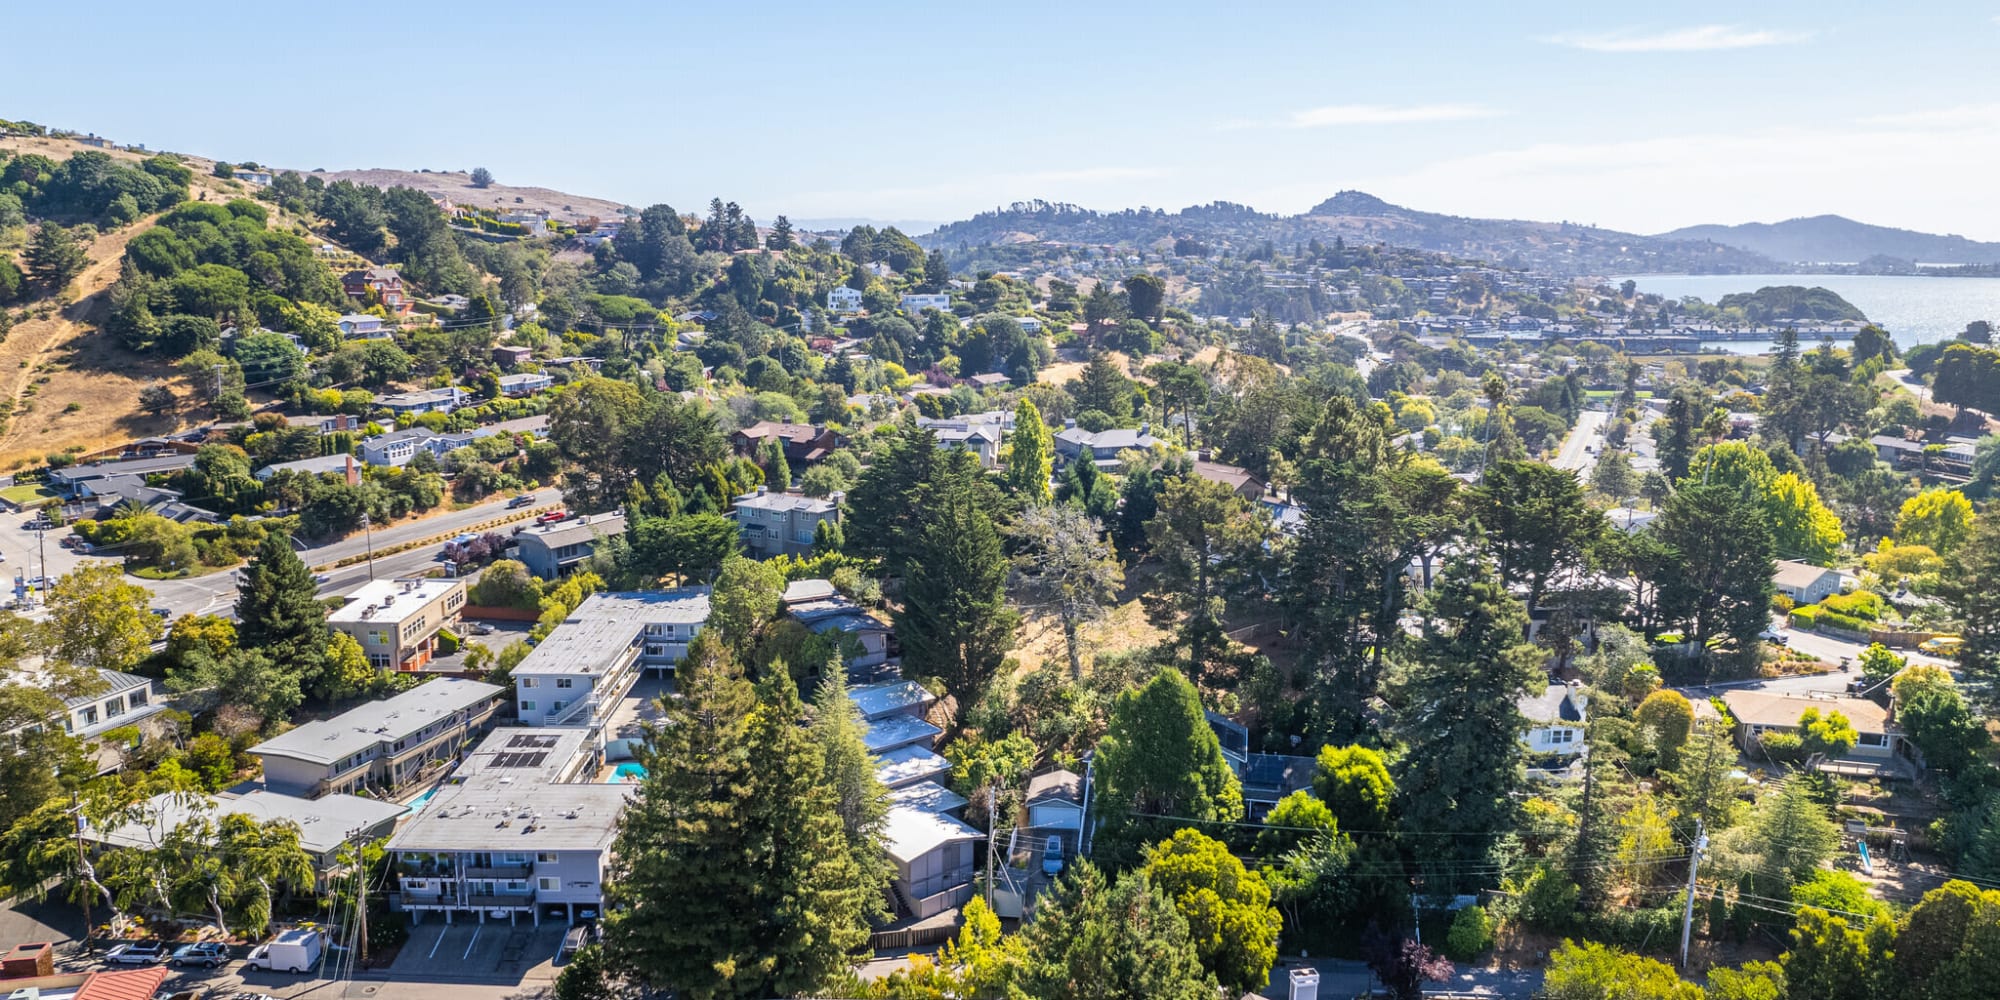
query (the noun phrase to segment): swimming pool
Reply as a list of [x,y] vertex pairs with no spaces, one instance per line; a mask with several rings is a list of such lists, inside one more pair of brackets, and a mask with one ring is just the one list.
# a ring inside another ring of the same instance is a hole
[[634,762],[626,762],[618,765],[613,775],[607,779],[607,783],[629,783],[643,781],[647,776],[648,772],[644,765]]
[[414,813],[422,811],[428,803],[438,793],[438,788],[433,787],[411,802],[407,808],[409,812]]

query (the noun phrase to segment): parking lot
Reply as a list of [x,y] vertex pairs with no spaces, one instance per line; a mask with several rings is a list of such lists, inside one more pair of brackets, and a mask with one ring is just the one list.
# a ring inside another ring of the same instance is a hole
[[553,962],[568,927],[560,920],[544,921],[538,928],[524,917],[512,926],[500,919],[479,923],[476,917],[460,914],[451,925],[444,923],[441,916],[426,916],[426,923],[416,926],[389,971],[389,979],[404,981],[493,979],[517,982],[537,972],[536,979],[554,975]]

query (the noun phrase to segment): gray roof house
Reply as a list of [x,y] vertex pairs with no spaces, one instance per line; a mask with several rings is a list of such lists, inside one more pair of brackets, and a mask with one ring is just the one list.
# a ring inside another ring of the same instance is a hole
[[310,799],[255,789],[241,795],[224,793],[200,798],[166,792],[153,797],[138,810],[139,817],[109,829],[85,827],[83,838],[112,847],[157,848],[168,834],[189,820],[203,815],[216,822],[226,816],[241,815],[261,823],[289,822],[299,829],[300,846],[312,856],[315,873],[322,875],[337,865],[340,850],[355,833],[364,841],[386,836],[408,808],[398,803],[342,794]]
[[164,454],[156,457],[75,465],[60,469],[52,469],[47,475],[47,485],[53,491],[66,497],[87,497],[100,481],[115,477],[140,477],[169,474],[193,467],[196,455],[190,454]]
[[432,770],[432,764],[456,756],[464,743],[491,721],[505,692],[497,685],[443,676],[386,699],[364,704],[330,719],[308,722],[249,749],[263,761],[265,788],[285,794],[312,797],[332,793],[350,793],[366,787],[399,787]]
[[1792,599],[1797,606],[1815,604],[1827,597],[1840,592],[1842,585],[1842,575],[1834,570],[1795,560],[1778,560],[1775,565],[1772,581],[1776,591]]
[[810,552],[820,521],[839,521],[839,505],[844,495],[837,492],[824,499],[808,497],[801,494],[773,493],[761,485],[755,492],[735,497],[733,513],[739,525],[742,540],[750,555],[760,559],[783,555],[800,555]]
[[343,453],[270,464],[258,469],[252,474],[260,481],[267,480],[283,470],[308,475],[318,475],[330,473],[344,474],[351,483],[359,481],[359,463],[352,454]]
[[1118,471],[1119,463],[1116,457],[1119,452],[1126,449],[1149,450],[1162,442],[1150,433],[1150,425],[1143,424],[1137,429],[1114,428],[1098,432],[1091,432],[1075,426],[1068,426],[1056,435],[1054,440],[1057,457],[1064,462],[1076,460],[1087,447],[1092,452],[1094,463],[1108,471]]
[[839,632],[852,639],[858,650],[850,649],[844,665],[851,670],[868,670],[887,663],[892,631],[891,627],[845,596],[840,594],[826,580],[801,580],[789,584],[781,600],[781,612],[817,634]]
[[549,580],[559,579],[592,555],[598,539],[623,534],[628,527],[623,512],[572,517],[549,524],[525,527],[513,534],[520,560],[535,576]]
[[709,617],[709,587],[699,586],[656,591],[602,592],[590,596],[522,660],[513,671],[517,717],[523,725],[583,728],[600,733],[645,670],[663,672],[674,669]]
[[448,413],[457,407],[467,394],[465,390],[456,386],[444,387],[375,397],[374,406],[390,409],[399,416],[415,415],[430,412]]
[[420,920],[426,914],[477,915],[482,923],[503,916],[512,924],[524,916],[536,924],[550,914],[568,924],[603,907],[606,860],[633,785],[600,780],[601,750],[586,730],[502,727],[495,730],[469,752],[431,800],[394,834],[387,845],[397,885],[390,904]]
[[429,451],[434,457],[441,458],[449,451],[470,445],[478,435],[471,431],[451,432],[437,432],[418,426],[363,439],[358,446],[363,462],[372,466],[398,467],[407,464],[420,451]]

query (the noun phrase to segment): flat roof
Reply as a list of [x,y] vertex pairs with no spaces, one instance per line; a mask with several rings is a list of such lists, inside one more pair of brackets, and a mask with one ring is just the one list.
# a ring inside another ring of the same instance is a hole
[[933,850],[954,842],[975,841],[986,836],[981,831],[953,817],[937,812],[901,804],[893,804],[886,812],[881,839],[888,854],[900,863],[908,864]]
[[364,704],[331,719],[307,723],[250,748],[253,754],[281,756],[329,765],[384,741],[391,741],[419,731],[439,719],[499,697],[505,690],[499,686],[462,678],[445,677],[434,679],[390,698]]
[[915,743],[941,734],[942,729],[912,715],[894,714],[874,721],[869,724],[863,738],[864,743],[869,753],[879,753],[898,747]]
[[391,822],[407,811],[404,805],[345,794],[336,794],[309,799],[256,789],[240,796],[226,795],[191,799],[171,792],[153,796],[142,809],[148,820],[131,822],[86,836],[113,846],[148,849],[160,846],[166,835],[193,817],[205,814],[216,820],[232,815],[245,815],[259,822],[288,821],[299,827],[301,847],[314,854],[326,854],[337,848],[351,831],[368,831]]
[[630,622],[612,619],[598,619],[586,621],[567,621],[556,628],[519,662],[512,673],[516,676],[531,675],[572,674],[597,675],[607,673],[627,654],[635,655],[639,640],[639,627]]
[[898,789],[891,793],[891,800],[897,804],[934,812],[948,812],[965,806],[969,800],[965,797],[934,781],[925,780]]
[[829,513],[835,510],[837,505],[830,499],[808,497],[800,494],[759,492],[734,497],[734,505],[739,508],[745,508],[774,511],[801,511],[809,513]]
[[598,620],[620,621],[635,624],[704,624],[709,617],[711,588],[704,585],[659,590],[602,592],[590,594],[567,619],[565,623]]
[[848,690],[848,695],[866,718],[872,720],[888,714],[919,706],[927,706],[937,699],[914,680],[895,680],[853,687]]
[[[397,851],[521,851],[607,850],[615,838],[618,820],[635,785],[560,780],[594,759],[588,733],[582,730],[527,727],[495,729],[473,752],[425,807],[391,838],[387,848]],[[594,768],[581,768],[594,777]]]
[[338,624],[357,624],[366,622],[387,623],[399,622],[456,589],[465,589],[464,579],[428,579],[371,581],[349,595],[349,602],[330,614],[327,621]]
[[515,537],[523,541],[533,539],[550,548],[589,540],[599,535],[614,535],[623,533],[627,528],[625,516],[621,513],[583,515],[544,525],[530,526],[517,533]]
[[885,787],[894,788],[942,776],[951,770],[950,762],[927,748],[913,744],[896,748],[876,756],[876,776]]

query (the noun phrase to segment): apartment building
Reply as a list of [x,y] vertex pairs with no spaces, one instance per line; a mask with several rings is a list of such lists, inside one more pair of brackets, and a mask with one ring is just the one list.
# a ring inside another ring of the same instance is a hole
[[548,580],[559,579],[592,555],[599,539],[623,534],[627,529],[626,518],[621,512],[573,517],[552,523],[522,528],[513,535],[519,554],[519,560],[537,577]]
[[373,580],[352,594],[348,603],[329,615],[328,625],[357,639],[372,665],[384,670],[415,671],[427,664],[437,652],[437,632],[458,620],[466,602],[467,588],[463,579],[425,579]]
[[662,591],[594,593],[514,668],[515,685],[516,713],[521,725],[541,727],[581,727],[598,732],[645,670],[668,671],[686,654],[687,645],[706,623],[709,611],[709,587],[689,587]]
[[428,802],[388,843],[397,884],[390,903],[419,920],[427,913],[440,913],[448,923],[457,916],[474,915],[481,922],[504,915],[511,925],[524,915],[537,924],[545,916],[570,921],[603,911],[605,865],[626,800],[635,785],[596,781],[600,760],[594,740],[582,729],[498,728],[471,752]]
[[436,679],[389,698],[356,707],[334,718],[308,722],[250,749],[263,763],[265,789],[278,793],[313,798],[329,794],[350,794],[364,788],[394,790],[422,776],[437,762],[454,757],[470,739],[489,724],[507,692],[502,687],[466,679],[445,677]]

